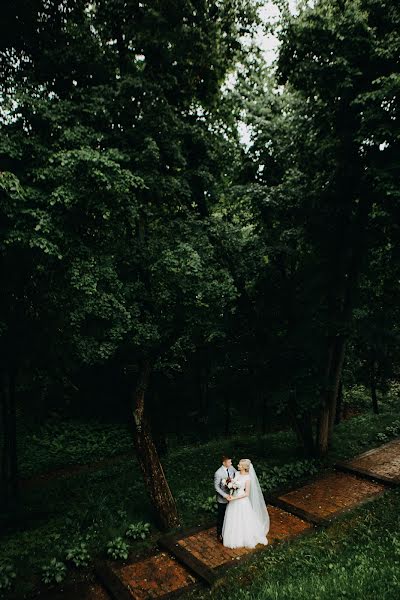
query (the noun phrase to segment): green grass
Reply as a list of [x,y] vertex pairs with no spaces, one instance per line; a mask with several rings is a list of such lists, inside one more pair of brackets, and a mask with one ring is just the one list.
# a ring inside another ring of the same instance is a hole
[[400,490],[393,490],[343,516],[326,529],[320,529],[308,535],[285,542],[255,557],[243,565],[231,568],[214,590],[201,590],[181,596],[187,600],[225,599],[256,600],[336,600],[340,598],[355,600],[397,600],[400,596]]
[[118,424],[109,424],[93,421],[89,423],[72,419],[63,421],[49,421],[32,431],[28,430],[21,431],[18,438],[18,445],[19,467],[21,477],[29,477],[65,466],[84,464],[132,451],[132,436],[128,425]]
[[[20,504],[12,514],[6,515],[9,527],[0,547],[0,560],[11,562],[18,571],[17,589],[20,594],[30,590],[42,565],[54,558],[64,561],[67,548],[82,541],[87,542],[91,556],[105,555],[106,543],[118,536],[123,536],[129,524],[142,521],[153,523],[152,536],[143,542],[130,541],[131,548],[138,552],[154,543],[158,533],[136,461],[133,457],[125,457],[112,464],[106,465],[97,471],[72,474],[65,478],[50,480],[43,486],[28,489],[23,492]],[[202,507],[208,496],[213,494],[212,477],[222,452],[233,452],[234,458],[251,457],[259,473],[266,474],[266,484],[273,487],[275,483],[293,482],[309,468],[322,469],[337,460],[349,457],[381,443],[377,437],[397,418],[397,414],[389,410],[379,415],[363,414],[343,422],[335,429],[333,446],[325,459],[310,466],[304,459],[292,431],[283,431],[261,436],[241,434],[227,439],[212,440],[204,444],[182,446],[172,449],[164,461],[167,477],[177,501],[184,525],[197,524],[209,519],[211,515]],[[98,423],[79,424],[77,433],[73,433],[73,423],[65,427],[61,425],[56,429],[52,456],[46,461],[44,448],[49,446],[49,437],[36,436],[29,461],[33,464],[37,454],[42,470],[47,471],[50,465],[62,464],[62,444],[66,444],[68,430],[75,441],[80,440],[74,451],[66,453],[73,463],[86,463],[89,458],[106,456],[109,447],[115,455],[127,450],[127,429],[119,425],[106,426],[104,436]],[[69,577],[85,573],[69,568]],[[83,434],[85,426],[90,442],[86,442]],[[98,432],[100,443],[95,443]]]
[[[21,426],[18,437],[19,468],[21,477],[29,477],[59,468],[89,463],[118,455],[132,452],[132,437],[130,424],[103,423],[93,420],[89,422],[72,419],[61,421],[53,419],[38,427],[32,429]],[[283,431],[263,436],[250,432],[246,424],[237,423],[234,428],[241,433],[227,438],[219,437],[206,443],[189,442],[185,444],[172,438],[170,442],[170,456],[172,460],[184,458],[184,462],[188,464],[191,459],[198,465],[200,461],[204,465],[212,469],[221,452],[234,452],[238,448],[243,456],[246,452],[268,465],[283,464],[293,459],[294,437],[292,431]],[[398,391],[395,387],[386,398],[379,401],[383,413],[376,416],[370,413],[370,399],[363,386],[355,386],[346,393],[346,399],[354,406],[364,411],[364,415],[351,420],[353,424],[349,430],[346,420],[335,428],[334,446],[327,460],[334,455],[338,458],[350,456],[364,444],[368,445],[372,434],[377,431],[376,427],[389,425],[398,412]]]

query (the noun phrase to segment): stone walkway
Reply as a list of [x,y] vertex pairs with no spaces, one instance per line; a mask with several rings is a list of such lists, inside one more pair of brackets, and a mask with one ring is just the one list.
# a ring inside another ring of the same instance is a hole
[[382,493],[387,488],[383,484],[361,479],[357,476],[339,472],[331,472],[304,486],[277,497],[276,502],[281,507],[318,525],[324,523],[349,509]]
[[[121,600],[149,600],[153,598],[162,598],[185,591],[201,581],[211,583],[218,578],[224,569],[265,549],[263,545],[253,550],[244,548],[232,550],[224,547],[217,539],[215,526],[210,527],[200,527],[180,532],[179,535],[164,538],[161,542],[168,550],[123,567],[107,564],[109,568],[123,583],[130,596],[120,595],[121,590],[118,584],[110,590],[110,579],[106,576],[103,581],[114,599]],[[268,505],[271,523],[268,541],[271,546],[281,541],[314,530],[314,525],[278,507]],[[97,571],[101,580],[104,575],[104,565]],[[113,579],[112,586],[117,582]]]
[[172,556],[165,553],[159,553],[138,563],[131,564],[116,571],[123,582],[131,592],[131,597],[140,600],[144,600],[150,598],[158,598],[190,586],[197,582],[197,578],[194,576]]
[[294,537],[311,533],[319,526],[327,526],[337,517],[361,504],[372,500],[386,491],[390,485],[400,485],[400,438],[344,462],[337,463],[334,470],[304,483],[300,487],[266,498],[271,524],[268,536],[269,546],[260,546],[253,550],[245,549],[229,550],[217,541],[215,526],[205,526],[182,531],[174,536],[166,536],[159,541],[160,551],[124,566],[108,561],[97,564],[96,571],[99,583],[75,596],[83,600],[134,600],[169,599],[182,593],[197,585],[212,584],[231,566],[252,557],[255,553],[270,551],[276,544]]
[[[244,548],[238,549],[228,549],[218,542],[216,536],[216,528],[212,527],[198,532],[186,537],[181,538],[178,543],[208,567],[214,569],[242,559],[244,557],[253,554],[254,550]],[[299,534],[313,528],[313,525],[277,507],[271,505],[267,505],[271,523],[270,530],[268,536],[269,544],[273,545],[277,542]],[[260,550],[265,550],[265,547],[260,546]]]
[[339,468],[360,474],[367,477],[378,479],[387,484],[400,484],[400,440],[396,439],[381,446],[365,452],[351,460],[344,463],[339,463],[335,466]]

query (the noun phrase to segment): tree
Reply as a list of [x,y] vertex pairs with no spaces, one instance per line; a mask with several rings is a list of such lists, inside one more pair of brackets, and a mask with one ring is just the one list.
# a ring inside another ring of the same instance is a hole
[[328,449],[334,423],[338,391],[347,341],[354,327],[353,315],[360,303],[360,279],[373,276],[368,264],[372,253],[393,246],[398,232],[398,222],[393,202],[399,196],[395,178],[399,168],[399,134],[395,101],[399,79],[397,24],[400,16],[397,4],[391,1],[383,12],[379,2],[320,0],[312,4],[300,3],[298,14],[292,15],[284,4],[278,32],[281,44],[275,74],[259,68],[249,79],[245,71],[243,83],[245,117],[252,133],[252,144],[248,153],[247,169],[243,169],[248,194],[257,208],[259,228],[265,241],[267,261],[262,285],[268,298],[266,322],[277,304],[277,317],[269,330],[275,337],[274,346],[285,361],[282,376],[289,380],[287,407],[292,415],[295,428],[308,453],[324,454]]
[[[218,232],[218,222],[209,215],[221,179],[220,166],[231,152],[229,135],[220,110],[221,84],[242,50],[241,36],[252,31],[256,9],[251,2],[169,2],[91,2],[66,0],[62,2],[15,3],[6,13],[1,59],[3,90],[10,98],[4,112],[4,167],[26,194],[28,212],[41,238],[38,251],[49,256],[45,266],[33,266],[51,272],[51,299],[46,288],[38,302],[45,300],[47,313],[60,314],[50,335],[57,335],[66,357],[92,365],[116,355],[124,364],[137,364],[138,375],[132,391],[132,410],[138,460],[161,525],[165,528],[178,524],[177,511],[151,435],[145,408],[145,393],[156,361],[181,361],[197,344],[218,334],[220,321],[236,295],[228,270],[219,265],[207,231]],[[9,226],[14,229],[18,216],[18,209]]]
[[[387,117],[378,109],[375,113],[371,106],[371,97],[379,96],[381,103],[388,102],[392,118],[395,111],[393,100],[399,82],[398,37],[395,33],[400,16],[397,3],[389,3],[388,10],[383,13],[380,3],[370,0],[355,2],[320,0],[312,9],[304,5],[298,17],[285,17],[281,36],[282,46],[279,59],[280,83],[286,82],[305,102],[305,114],[309,118],[315,158],[306,151],[307,163],[301,163],[310,180],[309,194],[313,200],[314,218],[309,234],[314,248],[325,263],[326,277],[321,291],[326,301],[326,357],[324,381],[321,391],[321,406],[318,419],[316,446],[320,453],[327,451],[334,422],[338,389],[347,339],[351,330],[353,311],[356,304],[360,277],[365,271],[370,250],[392,239],[389,230],[385,239],[376,231],[375,220],[376,210],[386,209],[394,188],[393,169],[398,171],[398,131],[387,140]],[[391,164],[383,164],[382,151],[388,144],[388,157]]]

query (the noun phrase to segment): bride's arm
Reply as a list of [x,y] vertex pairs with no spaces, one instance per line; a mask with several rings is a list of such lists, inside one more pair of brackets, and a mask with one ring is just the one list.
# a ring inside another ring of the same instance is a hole
[[250,488],[250,479],[248,479],[245,484],[245,487],[244,494],[240,496],[233,496],[231,501],[244,498],[249,496]]

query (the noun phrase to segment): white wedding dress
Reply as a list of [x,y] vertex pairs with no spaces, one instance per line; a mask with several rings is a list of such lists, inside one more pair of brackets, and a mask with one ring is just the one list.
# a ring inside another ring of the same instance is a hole
[[239,488],[235,495],[240,496],[244,496],[246,481],[250,481],[250,495],[233,500],[229,502],[226,509],[222,532],[223,541],[223,545],[230,548],[237,548],[244,547],[253,548],[258,544],[268,545],[268,541],[266,535],[269,530],[269,516],[261,490],[256,476],[254,470],[251,465],[250,474],[243,475],[239,474],[235,479],[239,483]]

